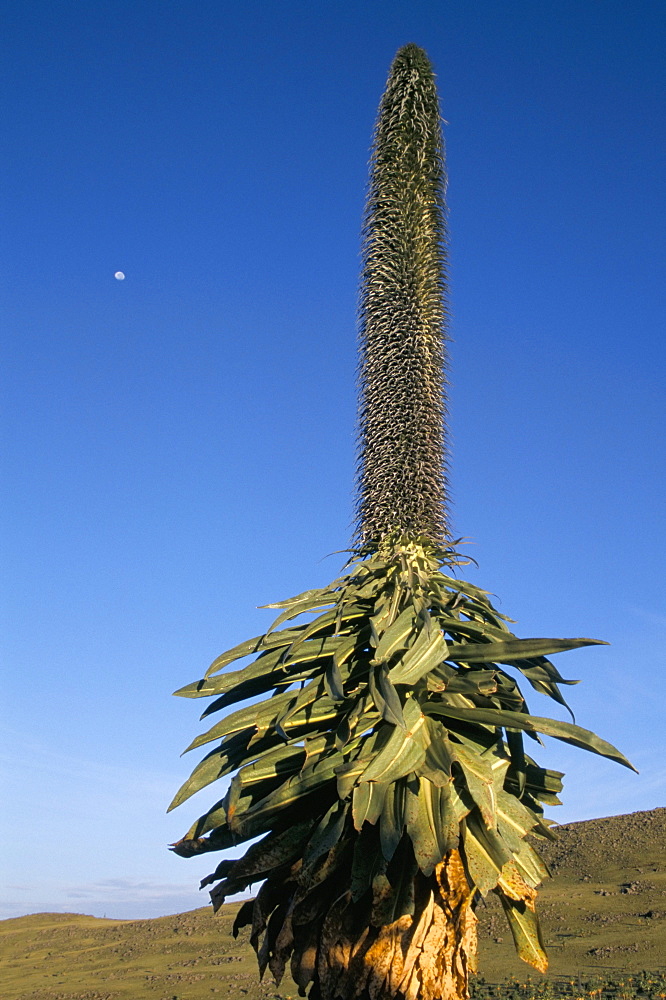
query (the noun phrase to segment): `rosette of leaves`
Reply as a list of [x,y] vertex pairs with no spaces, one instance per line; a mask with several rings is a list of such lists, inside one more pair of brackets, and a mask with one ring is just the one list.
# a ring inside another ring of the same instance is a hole
[[[531,715],[517,680],[565,705],[560,686],[568,684],[548,658],[551,654],[596,643],[591,639],[517,639],[484,590],[451,575],[458,560],[453,549],[439,550],[425,539],[391,538],[378,550],[357,553],[342,576],[327,586],[270,606],[281,611],[270,630],[217,657],[203,678],[175,693],[189,698],[212,697],[203,719],[247,701],[194,740],[189,749],[213,745],[174,798],[171,809],[209,785],[233,774],[227,790],[173,848],[181,857],[228,849],[261,836],[238,860],[224,859],[206,879],[216,910],[226,898],[262,882],[255,899],[242,904],[234,930],[249,923],[262,974],[268,966],[279,982],[288,961],[301,992],[312,982],[311,998],[371,996],[440,997],[442,969],[432,972],[439,984],[428,991],[418,960],[423,954],[421,914],[446,900],[459,936],[467,937],[466,962],[474,963],[473,902],[492,890],[500,896],[520,957],[542,971],[547,962],[534,906],[537,886],[548,872],[525,835],[552,838],[543,808],[558,801],[562,774],[539,766],[524,748],[544,734],[631,766],[619,750],[576,724]],[[467,970],[452,963],[450,994],[466,987]],[[386,946],[386,928],[403,926],[399,955]],[[256,658],[239,669],[225,669],[250,654]]]

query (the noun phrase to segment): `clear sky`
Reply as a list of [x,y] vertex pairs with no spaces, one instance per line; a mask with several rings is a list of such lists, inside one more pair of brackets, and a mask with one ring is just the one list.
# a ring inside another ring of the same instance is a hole
[[[272,617],[256,607],[336,577],[351,533],[355,438],[355,327],[359,234],[372,127],[391,59],[410,40],[426,48],[438,74],[448,151],[451,246],[451,463],[454,525],[481,566],[467,575],[494,593],[522,636],[593,636],[613,644],[560,655],[558,667],[584,683],[569,691],[578,722],[620,746],[641,775],[552,742],[540,759],[567,772],[564,805],[550,814],[561,822],[666,805],[664,540],[665,176],[666,8],[661,0],[477,0],[409,0],[226,2],[222,0],[3,0],[0,63],[3,120],[1,308],[3,367],[2,645],[3,917],[49,909],[122,917],[154,916],[205,904],[196,887],[212,858],[182,860],[166,851],[211,800],[210,789],[166,817],[164,808],[199,757],[178,755],[200,729],[197,703],[170,697],[173,690],[199,677],[216,654],[267,626]],[[533,714],[558,714],[557,707],[534,694]]]

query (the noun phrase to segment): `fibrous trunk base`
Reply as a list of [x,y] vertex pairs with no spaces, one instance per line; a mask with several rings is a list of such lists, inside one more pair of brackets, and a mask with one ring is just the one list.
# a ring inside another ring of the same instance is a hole
[[324,923],[316,979],[309,997],[313,1000],[467,1000],[469,972],[476,969],[476,918],[470,905],[471,895],[459,853],[453,849],[426,882],[414,913],[379,927],[354,928],[352,910],[347,896],[342,897],[331,909]]

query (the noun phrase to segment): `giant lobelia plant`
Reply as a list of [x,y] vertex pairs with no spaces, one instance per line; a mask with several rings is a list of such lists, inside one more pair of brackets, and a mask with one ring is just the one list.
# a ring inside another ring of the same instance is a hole
[[[563,705],[562,678],[547,656],[596,642],[590,639],[518,639],[483,590],[457,577],[462,560],[449,536],[445,499],[445,247],[443,146],[434,76],[424,51],[410,44],[397,53],[382,100],[375,132],[365,224],[361,296],[360,445],[357,543],[341,576],[326,586],[268,606],[281,612],[269,630],[218,656],[202,678],[175,693],[189,698],[213,697],[202,717],[223,715],[187,749],[211,747],[174,798],[171,809],[208,785],[232,775],[226,791],[173,848],[182,857],[229,849],[260,836],[240,858],[222,860],[206,879],[216,911],[225,899],[261,883],[255,899],[242,903],[234,930],[249,924],[262,975],[267,966],[279,982],[288,964],[301,993],[315,1000],[446,1000],[466,997],[476,949],[475,904],[491,890],[499,895],[520,956],[542,972],[547,963],[535,909],[536,888],[548,873],[527,836],[553,837],[542,809],[558,802],[562,774],[539,766],[525,750],[525,738],[537,744],[542,733],[631,766],[617,749],[577,725],[531,715],[516,678]],[[230,671],[225,668],[250,655],[252,662]]]

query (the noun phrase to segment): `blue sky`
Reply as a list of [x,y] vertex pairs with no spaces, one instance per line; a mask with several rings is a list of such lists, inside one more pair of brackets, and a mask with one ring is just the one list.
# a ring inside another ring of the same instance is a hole
[[[199,676],[217,653],[267,626],[271,614],[255,607],[334,578],[351,533],[355,438],[355,323],[360,225],[373,120],[393,54],[409,40],[424,46],[435,65],[447,128],[451,246],[451,456],[453,523],[481,566],[468,576],[493,593],[522,636],[592,636],[612,643],[559,656],[562,673],[584,681],[569,693],[579,723],[621,746],[641,775],[556,743],[540,759],[567,772],[564,805],[550,814],[561,822],[666,805],[664,726],[666,610],[663,587],[665,152],[663,110],[666,15],[662,2],[601,0],[439,2],[275,2],[4,0],[0,61],[5,135],[0,282],[3,368],[2,650],[3,916],[57,909],[120,917],[152,916],[205,905],[196,888],[211,859],[180,860],[166,850],[207,804],[206,793],[166,817],[165,807],[198,758],[178,756],[199,729],[197,706],[170,693]],[[529,701],[534,714],[552,714],[537,695]]]

